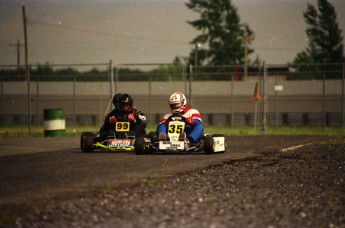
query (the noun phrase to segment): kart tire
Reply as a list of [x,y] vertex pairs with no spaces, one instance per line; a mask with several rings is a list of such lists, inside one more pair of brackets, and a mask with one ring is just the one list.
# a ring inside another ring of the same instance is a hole
[[208,135],[204,137],[204,153],[207,154],[213,154],[214,152],[214,141],[212,136]]
[[80,139],[80,148],[83,152],[84,144],[84,140],[85,142],[84,138],[87,136],[93,136],[93,133],[91,132],[82,132]]
[[93,136],[90,136],[88,135],[84,137],[84,143],[83,150],[81,151],[88,153],[93,152],[94,148],[94,140]]
[[135,143],[134,148],[135,146],[135,152],[137,155],[141,155],[146,153],[145,142],[145,141],[144,137],[141,136],[135,139]]
[[144,154],[148,154],[152,153],[151,150],[151,144],[146,142],[144,137],[141,136],[135,139],[134,148],[135,154],[139,155]]
[[150,138],[151,142],[152,143],[156,141],[158,137],[156,132],[155,131],[151,131],[150,133],[149,131],[148,137]]

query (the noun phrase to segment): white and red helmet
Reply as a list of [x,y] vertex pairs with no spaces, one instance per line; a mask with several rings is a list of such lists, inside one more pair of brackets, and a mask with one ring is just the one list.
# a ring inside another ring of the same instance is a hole
[[180,92],[176,92],[172,94],[171,95],[169,99],[169,104],[171,111],[172,114],[178,114],[183,113],[186,107],[187,103],[187,102],[186,98],[184,94]]

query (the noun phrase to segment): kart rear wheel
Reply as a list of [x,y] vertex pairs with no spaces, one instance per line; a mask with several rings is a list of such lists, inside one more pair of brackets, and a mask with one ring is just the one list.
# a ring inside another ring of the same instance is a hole
[[214,152],[214,141],[212,136],[208,135],[204,137],[204,152],[207,154],[213,154]]
[[93,133],[91,132],[82,132],[80,139],[80,148],[83,152],[85,137],[88,136],[93,136]]
[[87,135],[86,137],[85,135],[83,142],[84,140],[84,144],[82,150],[84,152],[90,153],[88,152],[93,152],[94,148],[94,140],[93,136],[91,136]]

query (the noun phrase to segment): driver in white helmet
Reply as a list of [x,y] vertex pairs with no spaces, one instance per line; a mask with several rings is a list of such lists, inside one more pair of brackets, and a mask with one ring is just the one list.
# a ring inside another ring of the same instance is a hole
[[168,103],[170,107],[171,113],[166,114],[158,125],[157,130],[158,135],[160,140],[166,140],[167,130],[168,121],[171,116],[182,116],[186,124],[185,128],[184,133],[181,134],[179,138],[189,141],[191,143],[198,143],[203,133],[204,129],[202,122],[202,118],[200,113],[195,109],[190,109],[187,103],[186,97],[183,93],[179,92],[175,92],[170,95]]

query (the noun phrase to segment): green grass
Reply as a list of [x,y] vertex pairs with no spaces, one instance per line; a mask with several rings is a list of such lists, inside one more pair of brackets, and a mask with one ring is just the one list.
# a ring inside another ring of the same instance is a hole
[[265,131],[260,128],[248,127],[237,127],[233,128],[229,127],[214,127],[210,126],[205,128],[205,132],[212,134],[216,133],[228,135],[314,135],[337,136],[342,136],[343,132],[343,128],[326,128],[326,129],[314,127],[278,127],[280,128],[270,127]]
[[[344,132],[342,128],[326,128],[326,129],[315,127],[280,127],[278,128],[270,127],[265,131],[258,127],[255,130],[254,127],[226,127],[205,126],[205,133],[212,134],[237,135],[237,136],[244,135],[316,135],[333,136],[342,137]],[[0,137],[29,137],[29,130],[28,126],[0,126]],[[79,126],[75,127],[67,127],[64,135],[73,137],[74,136],[79,137],[80,134],[85,131],[96,132],[99,130],[99,126]],[[44,137],[44,131],[43,126],[33,126],[31,130],[33,137]],[[149,125],[146,132],[155,131],[156,127],[155,125]]]

